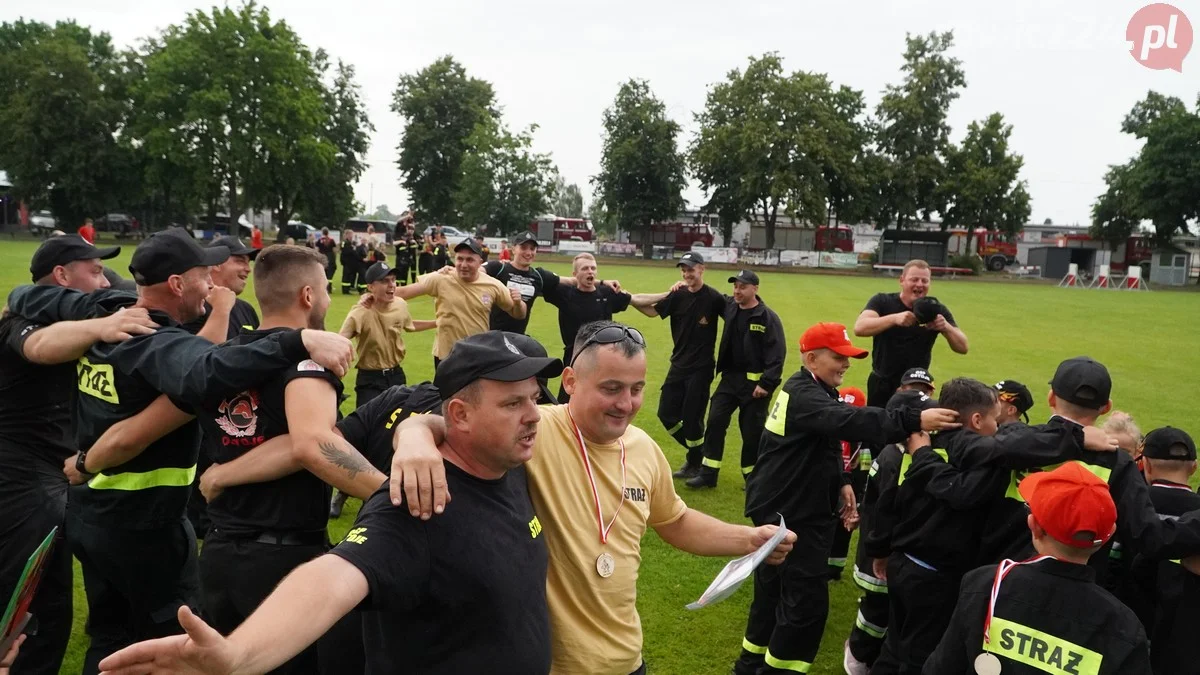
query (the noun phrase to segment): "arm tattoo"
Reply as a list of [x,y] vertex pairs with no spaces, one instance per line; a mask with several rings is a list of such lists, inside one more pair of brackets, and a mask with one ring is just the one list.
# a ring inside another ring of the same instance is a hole
[[360,472],[370,471],[373,467],[356,451],[348,452],[332,442],[325,441],[318,443],[323,457],[335,466],[346,470],[350,478],[354,479]]

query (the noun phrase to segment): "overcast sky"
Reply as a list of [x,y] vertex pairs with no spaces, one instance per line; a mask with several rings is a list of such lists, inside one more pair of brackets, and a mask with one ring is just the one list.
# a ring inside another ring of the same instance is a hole
[[[386,3],[361,0],[278,0],[267,4],[274,17],[288,21],[311,48],[320,47],[355,66],[375,130],[368,159],[370,167],[355,191],[364,204],[400,210],[408,202],[393,163],[403,125],[388,108],[398,75],[418,70],[442,55],[451,54],[474,76],[492,82],[508,123],[515,129],[537,123],[536,149],[551,153],[565,180],[578,183],[590,199],[589,178],[598,171],[602,111],[610,104],[622,80],[644,77],[684,129],[684,144],[694,132],[693,113],[702,107],[708,87],[754,54],[778,50],[788,69],[826,72],[834,82],[863,90],[873,109],[885,84],[898,82],[905,34],[954,29],[956,45],[952,53],[963,61],[968,86],[949,111],[953,140],[960,141],[968,123],[998,110],[1014,128],[1012,147],[1025,158],[1024,178],[1032,196],[1032,221],[1088,222],[1090,203],[1104,189],[1102,178],[1108,164],[1124,162],[1138,149],[1135,140],[1120,133],[1121,118],[1151,89],[1195,103],[1200,92],[1200,56],[1193,54],[1183,62],[1183,72],[1149,70],[1135,61],[1125,46],[1126,25],[1144,2],[1023,0],[995,3],[907,0],[903,2],[759,2],[612,0],[603,3],[485,0]],[[129,45],[183,19],[197,4],[186,0],[160,0],[143,4],[73,0],[7,0],[4,14],[49,22],[69,18],[110,34],[118,45]],[[1174,3],[1195,21],[1200,21],[1200,0]],[[695,206],[704,196],[694,185],[684,195]]]

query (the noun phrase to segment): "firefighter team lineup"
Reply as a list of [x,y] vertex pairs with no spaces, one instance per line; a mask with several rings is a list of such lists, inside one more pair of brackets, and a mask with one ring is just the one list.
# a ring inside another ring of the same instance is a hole
[[[3,663],[17,673],[58,672],[71,630],[72,556],[82,568],[89,615],[84,672],[559,673],[633,674],[662,671],[644,660],[636,600],[641,537],[652,527],[667,544],[694,555],[732,557],[752,553],[773,537],[782,516],[790,531],[755,574],[740,656],[710,670],[739,674],[816,672],[829,613],[829,580],[841,578],[848,559],[862,595],[854,625],[845,627],[842,668],[850,675],[902,673],[1198,673],[1187,617],[1200,600],[1200,498],[1187,484],[1196,467],[1196,445],[1184,431],[1166,426],[1129,442],[1123,429],[1098,427],[1117,387],[1105,366],[1085,356],[1065,358],[1048,377],[1049,421],[1031,424],[1034,390],[1018,381],[935,380],[930,357],[940,335],[954,353],[967,354],[970,342],[949,308],[930,295],[931,267],[918,259],[904,265],[897,292],[873,295],[852,327],[818,322],[798,337],[802,368],[785,378],[785,322],[764,302],[754,270],[732,272],[728,295],[705,283],[705,259],[693,251],[676,260],[682,279],[664,293],[631,293],[601,277],[591,254],[576,255],[571,277],[534,266],[538,243],[531,231],[515,236],[494,256],[476,236],[450,242],[433,232],[428,266],[419,271],[411,224],[396,241],[397,265],[343,238],[341,291],[361,296],[337,333],[324,331],[339,246],[326,235],[306,245],[249,246],[225,236],[204,247],[182,229],[159,233],[138,244],[129,267],[133,280],[112,282],[102,262],[119,254],[69,234],[44,241],[29,264],[33,284],[12,290],[0,334],[0,504],[20,518],[0,545],[0,591],[13,588],[29,555],[55,526],[59,533],[30,611],[37,622]],[[633,424],[643,402],[647,358],[664,357],[639,331],[612,318],[629,308],[669,321],[672,346],[656,417],[686,457],[674,471],[653,438]],[[726,523],[688,507],[676,488],[718,489],[727,431],[737,411],[747,525]],[[435,330],[433,382],[408,383],[404,332]],[[557,307],[562,358],[524,333],[538,297]],[[357,520],[342,542],[331,546],[325,526],[349,498],[364,500]],[[356,409],[342,419],[337,406],[356,350]],[[842,384],[851,363],[870,358],[866,392]],[[432,296],[435,320],[414,319],[405,300]],[[251,271],[261,316],[241,298]],[[852,335],[873,340],[869,351],[853,344]]]

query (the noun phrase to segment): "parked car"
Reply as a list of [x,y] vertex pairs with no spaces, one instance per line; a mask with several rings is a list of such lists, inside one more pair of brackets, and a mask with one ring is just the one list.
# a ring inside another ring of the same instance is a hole
[[140,225],[137,219],[127,214],[121,213],[110,213],[93,220],[94,226],[97,232],[106,232],[114,234],[117,239],[130,238],[139,238],[143,236]]
[[279,230],[277,234],[276,241],[282,243],[289,237],[293,238],[296,244],[303,245],[307,240],[310,235],[320,236],[320,231],[312,225],[297,221],[291,221],[284,227]]
[[33,213],[29,217],[29,229],[31,233],[44,237],[48,236],[57,229],[57,222],[54,216],[49,211],[44,210]]
[[[440,226],[441,231],[446,237],[447,241],[461,240],[462,239],[472,235],[452,226]],[[429,226],[424,231],[424,235],[432,235],[437,226]]]

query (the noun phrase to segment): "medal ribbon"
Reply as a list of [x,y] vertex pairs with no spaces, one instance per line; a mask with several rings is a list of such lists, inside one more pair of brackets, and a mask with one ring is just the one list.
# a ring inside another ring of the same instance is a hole
[[621,498],[619,504],[607,526],[604,524],[600,500],[592,468],[584,439],[568,408],[567,413],[576,437],[590,484],[594,499],[601,543],[606,544],[608,535],[612,528],[625,501],[626,483],[626,453],[623,440],[619,440],[622,483],[620,494]]
[[1054,556],[1043,555],[1021,562],[1015,562],[1009,559],[1003,560],[998,566],[991,592],[984,628],[984,646],[990,645],[990,627],[1001,586],[1003,580],[1011,570],[1017,566],[1031,564],[1048,559],[1054,559]]

